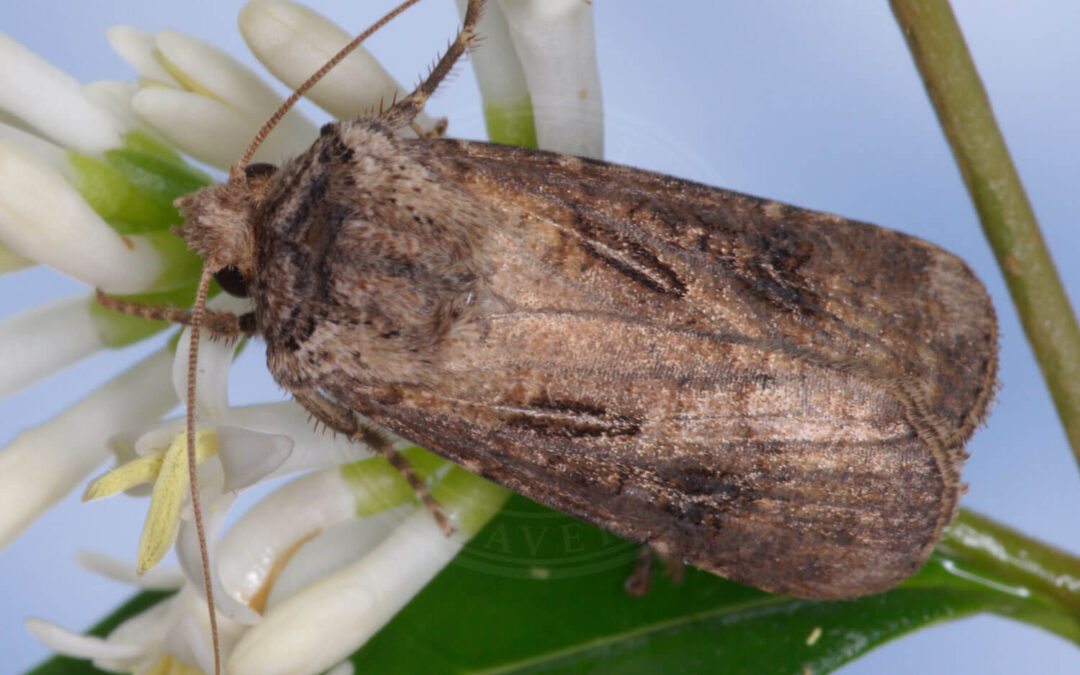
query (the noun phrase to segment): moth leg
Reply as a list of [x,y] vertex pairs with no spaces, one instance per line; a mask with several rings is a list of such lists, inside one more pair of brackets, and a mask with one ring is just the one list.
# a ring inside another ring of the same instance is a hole
[[400,473],[435,519],[439,526],[447,536],[453,533],[453,529],[448,519],[425,485],[413,471],[407,459],[393,449],[392,442],[379,429],[361,422],[352,411],[313,389],[298,389],[291,392],[299,403],[317,419],[329,428],[346,435],[351,439],[365,443],[379,455],[387,459],[391,466]]
[[436,120],[432,127],[428,130],[424,130],[419,124],[414,121],[409,123],[409,127],[416,133],[419,138],[430,139],[440,138],[445,136],[448,126],[448,119],[444,117]]
[[[96,302],[107,309],[145,319],[164,321],[187,326],[191,324],[193,314],[189,310],[173,307],[148,305],[107,295],[102,290],[96,289]],[[251,337],[257,333],[254,313],[237,314],[206,309],[203,316],[202,327],[217,338],[233,339],[243,336]]]
[[654,556],[653,551],[648,545],[644,545],[639,549],[634,569],[624,582],[624,588],[627,594],[634,597],[641,597],[647,594],[651,589],[651,583],[654,566]]
[[380,119],[392,129],[397,129],[411,124],[416,116],[423,108],[427,100],[450,71],[456,62],[468,49],[476,37],[475,28],[486,0],[469,0],[462,27],[454,40],[426,78],[418,86],[414,91],[381,114]]
[[634,597],[641,597],[647,594],[651,589],[653,572],[657,556],[663,562],[665,573],[672,583],[679,584],[685,576],[685,566],[683,562],[675,558],[670,557],[656,551],[647,545],[642,545],[639,551],[634,570],[624,582],[626,593]]

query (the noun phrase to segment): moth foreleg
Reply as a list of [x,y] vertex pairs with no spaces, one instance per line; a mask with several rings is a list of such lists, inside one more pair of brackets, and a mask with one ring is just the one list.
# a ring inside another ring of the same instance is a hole
[[458,59],[466,52],[476,37],[475,30],[486,0],[469,0],[462,27],[455,39],[428,75],[413,92],[382,113],[381,120],[388,124],[392,130],[411,124],[416,116],[423,108],[427,100],[434,92],[442,81],[449,73]]
[[[144,304],[107,295],[99,289],[96,292],[96,302],[107,309],[149,320],[165,321],[182,325],[192,325],[192,311],[179,308]],[[249,312],[241,315],[206,309],[203,314],[202,327],[217,338],[233,339],[242,336],[252,337],[257,332],[254,314]]]
[[437,119],[429,130],[424,130],[419,124],[414,121],[409,124],[409,127],[416,133],[419,138],[432,139],[440,138],[445,136],[448,126],[448,121],[446,117]]
[[642,597],[650,592],[654,567],[654,552],[648,545],[642,545],[639,549],[633,572],[624,580],[624,588],[627,594],[634,597]]
[[385,458],[405,479],[435,519],[440,528],[448,536],[453,533],[453,527],[425,485],[414,472],[407,459],[393,449],[393,443],[378,428],[361,422],[351,410],[327,397],[315,389],[296,389],[291,391],[298,402],[318,420],[329,428],[346,435],[351,439],[364,443],[379,455]]
[[642,545],[639,551],[634,570],[624,582],[624,588],[628,594],[634,597],[641,597],[649,593],[651,589],[656,556],[660,558],[664,565],[665,573],[672,583],[677,584],[681,582],[685,574],[685,566],[679,559],[661,554],[648,545]]

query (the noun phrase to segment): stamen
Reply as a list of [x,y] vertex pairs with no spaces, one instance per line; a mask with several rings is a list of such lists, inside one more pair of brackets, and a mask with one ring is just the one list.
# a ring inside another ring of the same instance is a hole
[[[187,431],[177,435],[164,456],[159,473],[155,482],[150,507],[139,544],[137,559],[137,572],[142,573],[156,566],[172,547],[178,530],[182,503],[189,486],[187,455]],[[217,437],[213,431],[200,431],[195,434],[196,464],[217,453]]]

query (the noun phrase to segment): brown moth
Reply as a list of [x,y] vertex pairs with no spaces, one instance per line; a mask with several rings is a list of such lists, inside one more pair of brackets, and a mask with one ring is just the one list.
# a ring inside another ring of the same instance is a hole
[[[419,89],[377,116],[327,124],[311,149],[280,167],[239,162],[226,184],[208,187],[178,202],[186,221],[180,233],[205,260],[203,290],[214,273],[227,291],[252,297],[255,313],[238,317],[206,312],[206,327],[219,335],[256,334],[266,340],[268,365],[276,381],[327,427],[380,444],[378,434],[358,425],[354,412],[517,492],[695,566],[769,591],[807,598],[848,598],[887,590],[920,568],[956,510],[965,443],[985,416],[996,386],[997,326],[986,289],[961,259],[925,241],[880,227],[623,166],[517,147],[439,138],[398,137],[469,44],[484,0],[470,0],[463,30]],[[202,316],[201,300],[192,316],[173,311],[168,317],[187,322]]]

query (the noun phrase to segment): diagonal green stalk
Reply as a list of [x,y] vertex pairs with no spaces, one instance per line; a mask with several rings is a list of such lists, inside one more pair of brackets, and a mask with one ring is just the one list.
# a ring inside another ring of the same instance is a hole
[[1050,545],[1033,539],[987,517],[961,508],[956,518],[946,530],[934,554],[953,560],[952,573],[973,580],[981,580],[990,587],[1010,588],[1022,601],[999,608],[990,603],[989,610],[1047,629],[1075,642],[1080,641],[1080,561],[1074,556]]
[[993,114],[990,104],[948,0],[889,0],[903,32],[978,213],[985,235],[991,244],[1069,440],[1075,458],[1080,464],[1080,329],[1054,265],[1040,233],[1039,227]]

